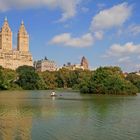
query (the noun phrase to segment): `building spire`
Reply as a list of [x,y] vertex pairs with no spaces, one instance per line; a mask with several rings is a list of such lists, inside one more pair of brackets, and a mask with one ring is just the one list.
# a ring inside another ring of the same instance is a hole
[[21,25],[20,25],[17,38],[18,39],[17,43],[18,41],[18,48],[17,46],[18,51],[24,52],[28,52],[29,50],[29,36],[26,30],[23,20],[21,21]]
[[4,21],[2,28],[3,29],[7,28],[10,32],[11,31],[10,26],[9,27],[7,16],[6,18],[5,16]]
[[81,62],[81,67],[82,65],[84,69],[88,69],[89,65],[88,67],[89,63],[88,65],[88,61],[83,55]]
[[22,19],[21,24],[19,29],[19,33],[22,33],[27,34],[27,32],[24,25],[24,21]]

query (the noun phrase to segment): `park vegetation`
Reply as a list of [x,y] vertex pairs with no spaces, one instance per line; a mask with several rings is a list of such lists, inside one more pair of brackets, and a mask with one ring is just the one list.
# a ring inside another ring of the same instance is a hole
[[84,70],[78,69],[74,71],[73,71],[63,68],[58,71],[51,72],[47,71],[43,72],[37,72],[33,67],[29,66],[20,66],[16,71],[7,69],[0,67],[0,90],[44,90],[65,89],[71,89],[80,91],[81,93],[96,94],[102,94],[123,95],[134,95],[140,91],[140,76],[136,75],[135,73],[131,73],[126,76],[128,77],[125,77],[123,73],[119,67],[101,67],[94,71]]

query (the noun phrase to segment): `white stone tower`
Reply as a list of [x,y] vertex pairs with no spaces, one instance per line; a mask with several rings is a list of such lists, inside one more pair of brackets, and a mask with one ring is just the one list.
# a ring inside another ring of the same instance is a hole
[[1,29],[0,34],[0,49],[7,51],[13,50],[12,49],[12,32],[10,26],[9,26],[7,18],[5,18],[3,26]]
[[23,52],[28,52],[29,50],[29,36],[25,28],[24,23],[22,20],[21,25],[18,32],[17,41],[17,50]]

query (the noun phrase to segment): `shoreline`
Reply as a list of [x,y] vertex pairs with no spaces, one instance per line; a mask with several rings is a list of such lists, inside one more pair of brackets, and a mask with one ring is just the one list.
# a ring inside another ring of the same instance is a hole
[[140,94],[140,93],[133,94],[103,94],[95,93],[97,94],[93,93],[80,93],[80,90],[76,90],[69,88],[68,89],[64,88],[56,88],[58,89],[53,89],[39,90],[30,90],[18,89],[4,90],[0,90],[0,93],[4,91],[4,92],[9,91],[7,92],[14,91],[18,91],[16,92],[21,91],[48,91],[52,92],[50,91],[63,92],[73,92],[78,93],[82,95],[88,95],[95,96],[93,95],[98,96],[109,96],[107,95],[112,96],[137,96],[139,94]]

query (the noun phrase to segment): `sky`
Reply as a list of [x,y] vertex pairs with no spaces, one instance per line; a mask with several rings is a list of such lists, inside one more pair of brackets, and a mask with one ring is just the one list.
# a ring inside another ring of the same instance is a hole
[[8,21],[13,33],[13,47],[16,48],[17,44],[17,33],[21,22],[23,19],[26,28],[30,36],[30,50],[33,56],[33,59],[36,60],[43,59],[46,55],[48,59],[53,60],[61,67],[64,63],[70,62],[74,64],[79,64],[83,55],[88,59],[91,69],[95,69],[101,66],[120,66],[123,71],[128,71],[128,72],[140,70],[140,13],[140,0],[0,0],[0,28],[3,24],[5,16],[8,18]]

